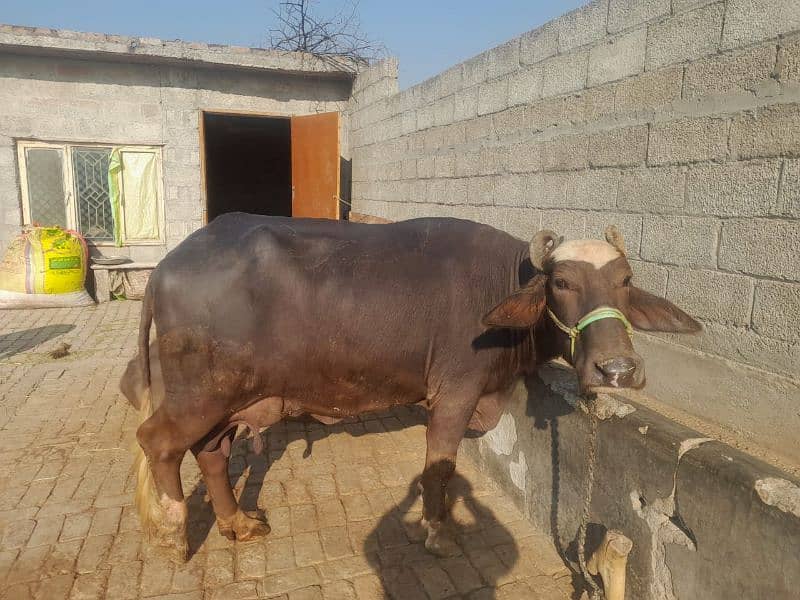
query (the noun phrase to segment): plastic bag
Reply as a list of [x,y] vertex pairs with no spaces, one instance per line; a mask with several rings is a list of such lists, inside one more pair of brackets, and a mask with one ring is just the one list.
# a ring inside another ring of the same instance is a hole
[[84,239],[77,232],[64,230],[57,227],[29,227],[12,241],[0,266],[0,308],[24,308],[85,306],[94,303],[84,288],[88,262],[88,250]]

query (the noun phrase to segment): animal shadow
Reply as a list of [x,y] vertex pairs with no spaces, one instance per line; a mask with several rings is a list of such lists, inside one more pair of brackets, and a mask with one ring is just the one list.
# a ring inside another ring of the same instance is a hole
[[0,335],[0,359],[4,359],[32,349],[59,336],[63,335],[75,329],[75,324],[53,324],[4,334]]
[[427,532],[421,522],[421,499],[419,491],[420,475],[409,484],[405,497],[383,516],[365,540],[363,551],[373,569],[379,576],[385,596],[394,600],[421,597],[426,593],[431,597],[465,596],[480,589],[480,598],[495,598],[499,580],[510,572],[519,559],[519,549],[512,534],[496,517],[493,511],[474,494],[472,484],[458,472],[453,475],[448,488],[448,504],[451,516],[447,523],[447,532],[458,545],[461,554],[451,557],[435,557],[423,547]]
[[[332,425],[324,425],[306,415],[298,417],[284,419],[284,424],[266,429],[260,434],[264,451],[261,455],[253,451],[253,441],[249,440],[247,431],[239,433],[232,446],[228,473],[231,484],[237,494],[240,507],[245,511],[256,511],[268,519],[269,515],[258,506],[258,499],[268,471],[274,463],[278,462],[287,450],[290,443],[299,439],[305,442],[304,459],[311,455],[314,443],[322,440],[335,433],[344,433],[356,437],[370,434],[363,418],[356,417],[344,419],[339,423]],[[187,536],[189,560],[193,557],[207,539],[217,521],[202,476],[186,499],[188,512]],[[398,419],[389,421],[392,425],[383,424],[385,431],[390,432],[425,423],[426,417],[424,410],[417,407],[403,407],[403,409],[387,411],[380,416],[394,415]],[[248,474],[245,480],[241,480],[246,469]],[[185,460],[195,460],[188,453]]]

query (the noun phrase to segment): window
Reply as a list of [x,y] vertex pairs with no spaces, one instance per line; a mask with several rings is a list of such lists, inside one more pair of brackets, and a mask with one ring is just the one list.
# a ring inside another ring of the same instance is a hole
[[161,169],[161,148],[148,146],[122,146],[48,143],[21,141],[17,144],[23,200],[23,219],[25,224],[54,225],[76,230],[89,240],[97,244],[148,244],[161,243],[164,238],[163,232],[164,214]]

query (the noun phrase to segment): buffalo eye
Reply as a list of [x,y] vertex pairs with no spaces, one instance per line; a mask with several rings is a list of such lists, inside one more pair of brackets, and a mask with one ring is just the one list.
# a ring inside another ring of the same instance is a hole
[[558,289],[562,290],[566,290],[570,288],[570,287],[567,281],[561,278],[555,278],[553,282],[554,286]]
[[632,277],[630,274],[623,279],[622,284],[623,287],[628,287],[631,285]]

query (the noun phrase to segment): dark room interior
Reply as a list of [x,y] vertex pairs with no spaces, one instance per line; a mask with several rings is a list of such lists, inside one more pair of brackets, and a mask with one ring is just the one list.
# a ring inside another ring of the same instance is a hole
[[209,222],[221,214],[238,211],[272,216],[291,216],[291,120],[284,118],[213,114],[205,113],[204,119],[205,165],[208,215]]

